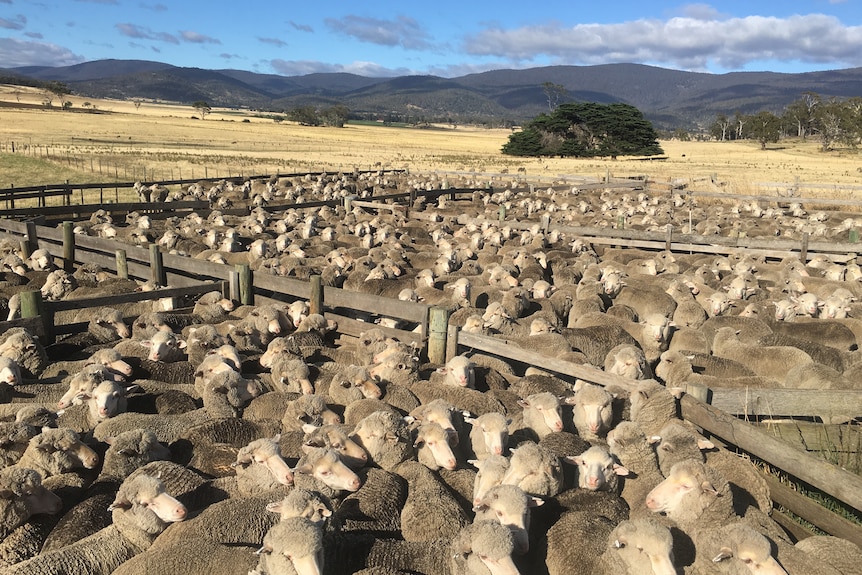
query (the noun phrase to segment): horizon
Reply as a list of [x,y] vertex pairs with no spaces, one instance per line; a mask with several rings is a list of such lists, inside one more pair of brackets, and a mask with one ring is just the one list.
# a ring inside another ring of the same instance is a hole
[[609,4],[575,6],[561,0],[548,0],[539,11],[513,7],[501,12],[496,2],[455,3],[447,0],[428,5],[407,6],[386,2],[360,8],[341,0],[325,5],[298,5],[282,16],[263,0],[249,0],[238,10],[228,2],[195,0],[171,4],[150,0],[50,0],[38,3],[22,0],[0,0],[0,62],[5,69],[35,66],[60,67],[108,59],[153,61],[179,67],[241,71],[290,77],[318,73],[348,73],[373,78],[426,75],[450,78],[496,70],[519,70],[552,66],[591,66],[617,63],[653,66],[672,70],[718,74],[737,72],[799,73],[849,69],[862,66],[862,15],[849,0],[769,1],[754,3],[732,0],[715,7],[705,3],[646,3],[627,0]]

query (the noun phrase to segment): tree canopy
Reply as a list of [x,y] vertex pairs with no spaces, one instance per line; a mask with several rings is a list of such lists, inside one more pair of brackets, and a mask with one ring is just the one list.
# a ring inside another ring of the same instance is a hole
[[645,156],[662,154],[663,150],[658,143],[657,134],[652,125],[637,108],[627,104],[566,103],[560,105],[550,114],[541,114],[528,123],[522,131],[511,134],[508,141],[502,148],[504,154],[520,156],[547,156],[600,157],[630,155]]

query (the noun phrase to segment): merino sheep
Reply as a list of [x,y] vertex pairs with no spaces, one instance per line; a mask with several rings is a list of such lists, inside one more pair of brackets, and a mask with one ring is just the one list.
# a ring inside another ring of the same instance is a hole
[[361,479],[342,462],[338,451],[328,448],[309,448],[297,464],[294,470],[294,480],[297,487],[314,489],[319,491],[323,494],[331,497],[343,491],[355,492],[361,487]]
[[44,477],[62,474],[79,468],[94,469],[98,464],[100,459],[97,453],[81,441],[77,433],[70,429],[62,428],[54,429],[46,428],[40,434],[32,438],[17,464],[18,466],[34,469]]
[[113,525],[68,546],[34,557],[3,570],[4,575],[42,575],[46,573],[90,573],[94,575],[109,575],[124,562],[149,547],[158,534],[162,532],[168,523],[183,520],[188,512],[184,506],[165,492],[163,483],[157,478],[139,472],[123,482],[110,508],[113,514]]
[[55,515],[62,509],[62,501],[59,497],[42,486],[42,480],[40,474],[35,470],[18,466],[0,469],[0,515],[4,519],[0,523],[0,539],[4,538],[16,528],[24,523],[33,515],[44,514]]
[[529,494],[540,497],[552,496],[557,495],[563,488],[563,474],[559,457],[549,449],[541,445],[528,441],[520,444],[511,450],[511,455],[509,459],[509,466],[501,482],[505,485],[516,485]]
[[514,552],[520,555],[529,552],[530,508],[538,506],[544,503],[541,499],[530,496],[517,486],[506,484],[502,484],[489,490],[474,507],[476,514],[475,521],[482,521],[489,520],[496,521],[505,526],[512,532],[514,543]]
[[579,455],[567,457],[563,460],[578,466],[578,487],[594,491],[601,490],[606,490],[614,493],[618,493],[618,476],[625,476],[629,474],[629,470],[615,461],[614,457],[603,447],[595,445]]
[[263,541],[263,546],[257,552],[260,558],[256,570],[249,571],[249,575],[276,575],[293,572],[302,575],[318,575],[323,573],[323,534],[319,525],[303,517],[294,517],[282,520],[268,531]]
[[510,435],[521,429],[530,430],[539,439],[551,433],[564,430],[559,399],[549,392],[540,392],[529,396],[518,403],[523,407],[522,413],[510,425]]
[[471,424],[470,439],[470,456],[480,460],[492,455],[504,455],[508,447],[509,431],[508,426],[512,422],[500,413],[488,413],[476,418],[465,418],[465,422]]
[[607,547],[601,558],[602,575],[677,575],[677,570],[673,562],[673,540],[670,530],[653,519],[633,519],[621,521],[610,534]]
[[512,559],[512,554],[515,550],[515,540],[511,530],[496,520],[478,520],[463,528],[452,541],[452,573],[458,575],[478,575],[482,573],[489,573],[503,575],[513,575],[519,573],[518,569]]
[[413,457],[415,452],[408,425],[401,417],[389,411],[376,411],[363,418],[355,427],[351,437],[368,452],[369,462],[387,470],[392,470],[399,464]]
[[610,428],[613,418],[613,396],[602,387],[584,382],[581,382],[574,395],[566,398],[565,402],[573,407],[573,424],[583,438],[597,438],[605,435]]

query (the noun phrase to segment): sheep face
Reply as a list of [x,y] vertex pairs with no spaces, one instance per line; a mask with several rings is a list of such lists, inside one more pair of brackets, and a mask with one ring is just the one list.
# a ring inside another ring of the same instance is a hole
[[628,470],[614,461],[613,457],[603,448],[599,446],[593,446],[581,455],[564,458],[570,463],[577,465],[578,469],[578,487],[593,491],[604,490],[615,491],[617,486],[617,476],[628,475]]

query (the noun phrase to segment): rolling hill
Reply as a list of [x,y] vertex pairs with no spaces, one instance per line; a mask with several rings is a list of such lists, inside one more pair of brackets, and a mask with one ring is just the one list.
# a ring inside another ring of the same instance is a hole
[[215,106],[246,107],[279,113],[299,106],[327,106],[342,104],[363,117],[395,117],[412,121],[445,121],[517,124],[549,109],[542,84],[548,82],[564,86],[567,92],[563,101],[623,102],[637,107],[659,128],[692,127],[709,123],[717,114],[752,113],[765,109],[777,113],[807,90],[828,97],[843,98],[862,94],[862,68],[794,74],[766,72],[744,72],[713,74],[680,71],[637,64],[614,64],[591,66],[558,66],[513,70],[498,70],[452,78],[429,76],[405,76],[393,78],[373,78],[344,73],[322,73],[291,77],[238,70],[212,70],[178,67],[158,62],[134,60],[102,60],[64,67],[29,67],[0,70],[2,77],[15,76],[32,80],[65,82],[75,93],[86,97],[139,98],[190,103],[202,99]]

